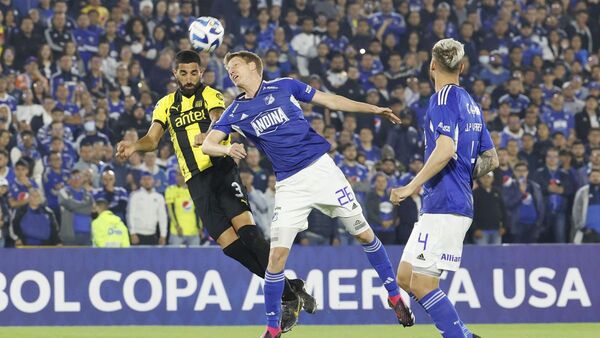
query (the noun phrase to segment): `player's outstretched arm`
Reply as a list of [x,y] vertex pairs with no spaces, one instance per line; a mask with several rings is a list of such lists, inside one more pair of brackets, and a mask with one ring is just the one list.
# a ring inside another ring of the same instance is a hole
[[229,156],[235,159],[242,159],[246,156],[246,152],[244,148],[243,144],[238,143],[234,143],[230,145],[224,145],[219,142],[223,141],[228,135],[219,130],[211,130],[202,145],[202,152],[207,155],[215,157],[224,156]]
[[483,176],[497,168],[499,164],[498,156],[495,148],[486,151],[481,154],[477,160],[473,174],[473,178],[477,179]]
[[164,129],[162,125],[157,122],[153,122],[146,135],[134,143],[127,141],[122,141],[117,144],[116,156],[122,159],[126,159],[130,157],[133,153],[138,151],[143,152],[153,151],[153,150],[157,149],[159,142],[162,137],[164,133]]
[[400,124],[401,122],[400,118],[394,114],[390,108],[386,107],[380,107],[366,103],[355,101],[339,95],[331,94],[320,91],[317,90],[312,100],[312,102],[325,107],[331,110],[336,110],[348,112],[365,113],[369,113],[383,116],[390,120],[393,124]]
[[392,189],[390,199],[392,203],[397,205],[405,199],[413,194],[415,190],[420,187],[426,182],[441,171],[455,155],[454,142],[451,138],[445,135],[440,135],[436,141],[436,146],[422,169],[407,186]]

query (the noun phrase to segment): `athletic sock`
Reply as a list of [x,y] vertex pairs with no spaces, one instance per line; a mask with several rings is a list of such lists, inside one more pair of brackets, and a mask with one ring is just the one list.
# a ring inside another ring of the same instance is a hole
[[[262,267],[263,274],[258,276],[265,277],[264,272],[267,269],[270,246],[268,242],[264,238],[256,225],[245,225],[238,230],[237,233],[241,242],[251,251],[251,256],[255,259],[257,264]],[[282,300],[287,301],[296,299],[296,296],[291,287],[286,277],[282,299]]]
[[376,236],[371,243],[362,245],[369,261],[378,274],[384,285],[390,297],[396,296],[400,294],[398,285],[396,283],[396,278],[394,273],[387,253],[379,239]]
[[272,328],[280,328],[281,304],[281,298],[285,282],[285,277],[283,271],[276,273],[270,273],[268,270],[265,275],[265,282],[264,291],[265,305],[267,320],[267,325]]
[[421,299],[421,304],[432,319],[435,325],[444,338],[471,338],[472,335],[460,319],[459,316],[454,307],[446,295],[441,289],[437,288],[429,293]]
[[223,249],[223,252],[228,256],[236,260],[254,274],[264,279],[265,273],[265,267],[261,266],[255,257],[252,251],[248,248],[238,239]]

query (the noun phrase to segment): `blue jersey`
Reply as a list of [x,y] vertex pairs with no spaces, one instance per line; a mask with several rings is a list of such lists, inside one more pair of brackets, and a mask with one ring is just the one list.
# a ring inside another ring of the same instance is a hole
[[425,142],[425,162],[429,158],[435,147],[437,138],[442,135],[449,137],[454,141],[455,155],[441,171],[424,184],[423,204],[421,212],[433,214],[457,214],[473,218],[472,175],[478,155],[494,147],[489,133],[484,123],[483,116],[477,104],[463,88],[453,85],[446,85],[430,98],[429,108],[426,114]]
[[330,145],[328,141],[313,130],[303,114],[298,101],[310,102],[317,91],[310,86],[299,81],[289,78],[282,78],[275,80],[262,82],[257,93],[254,98],[246,99],[241,95],[227,108],[213,128],[228,134],[235,131],[252,141],[260,151],[266,154],[272,164],[278,182],[305,168],[329,151]]

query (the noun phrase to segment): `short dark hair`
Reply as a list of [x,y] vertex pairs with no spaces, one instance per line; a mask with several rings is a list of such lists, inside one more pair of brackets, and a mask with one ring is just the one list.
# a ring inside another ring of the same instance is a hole
[[516,163],[514,167],[516,170],[519,167],[525,167],[528,171],[529,167],[529,166],[527,162],[523,161],[520,161]]
[[174,69],[177,69],[180,63],[181,64],[196,63],[201,67],[202,65],[201,60],[199,54],[192,50],[182,50],[176,54],[173,66]]

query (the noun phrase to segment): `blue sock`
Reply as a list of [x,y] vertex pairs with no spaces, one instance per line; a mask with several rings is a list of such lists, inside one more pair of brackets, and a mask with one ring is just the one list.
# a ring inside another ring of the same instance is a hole
[[454,307],[444,292],[439,288],[432,291],[422,298],[420,302],[433,321],[435,325],[444,338],[472,338],[472,335],[460,319]]
[[281,313],[281,299],[285,282],[284,272],[282,271],[278,273],[271,273],[267,270],[265,274],[265,281],[264,290],[265,304],[267,319],[267,326],[274,328],[279,328],[281,324],[279,324]]
[[378,274],[390,296],[396,296],[400,294],[399,288],[396,282],[396,278],[386,251],[379,239],[376,236],[371,243],[362,245],[369,261]]

